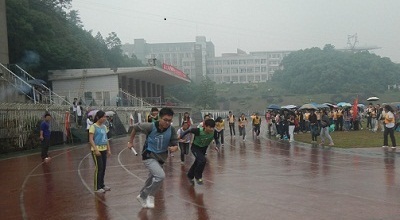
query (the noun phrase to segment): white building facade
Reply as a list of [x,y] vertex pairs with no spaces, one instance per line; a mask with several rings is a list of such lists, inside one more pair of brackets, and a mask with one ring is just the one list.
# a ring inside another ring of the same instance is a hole
[[198,36],[195,42],[169,43],[148,44],[144,39],[135,39],[134,46],[126,44],[122,48],[127,55],[135,54],[144,64],[153,58],[161,62],[174,66],[182,71],[194,81],[199,81],[206,76],[217,83],[244,83],[265,82],[269,80],[275,71],[281,67],[281,60],[293,51],[264,51],[247,53],[238,49],[237,53],[226,53],[219,57],[215,57],[215,51],[214,44],[210,41],[206,41],[206,37]]

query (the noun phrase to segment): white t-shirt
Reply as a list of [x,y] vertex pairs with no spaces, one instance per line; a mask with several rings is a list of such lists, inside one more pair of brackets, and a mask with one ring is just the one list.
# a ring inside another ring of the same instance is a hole
[[82,116],[82,107],[79,105],[78,105],[76,110],[77,116]]
[[90,126],[93,125],[93,121],[91,121],[88,117],[86,121],[87,125],[87,128],[85,129],[89,130]]
[[[393,113],[389,111],[389,113],[388,111],[385,115],[385,117],[390,119],[394,119],[394,115]],[[396,125],[394,124],[396,123],[393,122],[385,124],[386,127],[388,128],[392,128]]]

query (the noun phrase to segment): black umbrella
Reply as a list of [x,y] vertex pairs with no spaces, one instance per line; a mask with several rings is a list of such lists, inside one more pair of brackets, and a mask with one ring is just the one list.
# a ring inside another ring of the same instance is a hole
[[275,110],[280,110],[281,108],[281,107],[275,104],[270,104],[268,107],[268,109]]

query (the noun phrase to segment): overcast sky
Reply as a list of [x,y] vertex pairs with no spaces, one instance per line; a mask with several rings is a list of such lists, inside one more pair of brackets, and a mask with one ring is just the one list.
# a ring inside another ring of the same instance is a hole
[[204,36],[215,44],[217,56],[222,53],[235,52],[237,47],[247,52],[252,51],[294,50],[316,47],[322,48],[326,44],[332,44],[337,48],[343,48],[347,46],[347,36],[358,34],[358,46],[377,46],[382,48],[371,51],[378,55],[391,58],[394,62],[400,63],[400,0],[247,0],[168,0],[72,0],[73,9],[78,10],[85,30],[93,30],[94,35],[99,31],[105,39],[110,32],[116,32],[123,43],[132,43],[137,38],[143,38],[149,43],[195,42],[195,36]]

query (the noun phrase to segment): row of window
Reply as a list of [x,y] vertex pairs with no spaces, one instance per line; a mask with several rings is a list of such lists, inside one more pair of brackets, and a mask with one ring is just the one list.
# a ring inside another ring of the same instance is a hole
[[157,54],[155,53],[150,54],[152,55],[150,56],[155,57],[159,60],[168,59],[175,59],[179,58],[181,61],[184,58],[192,58],[193,56],[193,54],[191,53],[161,53]]
[[189,46],[175,46],[163,47],[159,47],[153,46],[151,47],[151,51],[156,52],[178,52],[189,51],[193,51],[193,45]]
[[240,76],[222,76],[224,77],[218,76],[211,76],[210,79],[218,83],[226,83],[235,82],[240,83],[255,82],[266,81],[270,79],[270,77],[271,76],[263,74],[265,75],[258,75]]
[[[217,66],[226,65],[254,65],[266,64],[267,62],[267,59],[250,59],[244,60],[244,59],[242,60],[213,60],[207,61],[207,65],[209,66],[213,66],[213,65]],[[268,62],[269,65],[279,65],[280,63],[280,61],[276,60],[272,60]]]
[[267,72],[267,67],[265,66],[261,66],[263,67],[254,67],[256,68],[250,67],[242,67],[236,68],[238,67],[226,68],[207,68],[207,74],[213,74],[232,73],[250,73]]

